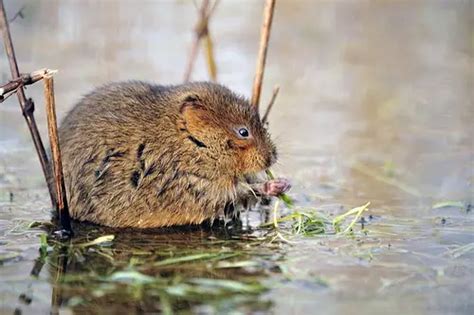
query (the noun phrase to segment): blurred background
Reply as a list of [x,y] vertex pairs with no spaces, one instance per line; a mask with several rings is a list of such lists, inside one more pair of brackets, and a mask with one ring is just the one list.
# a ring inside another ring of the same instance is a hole
[[[351,174],[340,174],[339,164],[360,158],[379,164],[387,163],[403,167],[408,181],[431,196],[442,198],[462,198],[471,190],[472,174],[473,112],[473,18],[471,1],[386,1],[382,3],[367,1],[278,1],[271,38],[262,99],[262,109],[268,103],[274,85],[282,86],[270,119],[271,131],[279,146],[281,171],[293,176],[303,172],[302,180],[316,184],[323,180],[350,180]],[[82,95],[99,85],[111,81],[136,79],[165,84],[178,84],[182,82],[197,19],[197,10],[190,1],[48,1],[6,1],[7,15],[12,16],[21,9],[25,18],[17,17],[11,26],[12,34],[21,72],[29,72],[45,67],[60,70],[56,77],[57,116],[62,117]],[[233,0],[221,2],[210,22],[210,31],[214,42],[219,82],[250,98],[257,53],[263,2]],[[18,110],[16,99],[12,97],[0,107],[2,161],[18,150],[26,151],[20,156],[32,158],[31,163],[8,163],[8,167],[25,168],[29,175],[39,174],[26,126]],[[38,102],[36,114],[40,128],[46,130],[41,83],[28,88],[28,94]],[[191,79],[208,80],[204,55],[201,50]],[[7,60],[2,50],[0,59],[2,82],[7,82],[10,76]],[[31,184],[20,182],[19,188]]]
[[[280,160],[274,173],[290,178],[294,184],[292,193],[299,205],[331,208],[335,205],[355,206],[371,200],[374,216],[395,224],[388,228],[393,236],[376,240],[376,244],[399,244],[404,250],[437,253],[451,246],[473,243],[473,220],[470,208],[474,197],[474,66],[474,1],[289,1],[278,0],[276,7],[268,54],[261,104],[262,111],[270,99],[273,87],[278,84],[281,89],[269,119],[270,130],[280,151]],[[135,79],[151,81],[161,84],[178,84],[182,82],[198,16],[197,10],[192,1],[135,1],[5,0],[8,17],[12,17],[22,8],[22,16],[11,22],[11,32],[21,73],[46,67],[60,70],[55,76],[57,113],[61,119],[81,96],[97,86],[110,81]],[[341,262],[341,257],[322,253],[315,242],[302,241],[297,249],[287,249],[286,257],[300,257],[292,267],[303,279],[311,272],[315,274],[336,272],[339,276],[328,281],[336,289],[324,292],[293,283],[283,285],[268,296],[280,313],[310,310],[317,306],[324,312],[352,311],[362,298],[371,313],[405,310],[409,313],[470,313],[474,308],[472,300],[474,270],[467,259],[448,273],[451,281],[440,283],[436,269],[452,267],[449,261],[432,258],[409,260],[404,251],[388,259],[409,265],[421,265],[430,270],[416,285],[409,281],[406,287],[379,291],[383,278],[404,277],[405,264],[394,277],[394,266],[372,273],[357,260]],[[4,206],[0,214],[0,232],[10,229],[12,217],[47,219],[48,199],[39,164],[15,96],[0,105],[0,199],[6,202],[11,191],[19,196],[16,206]],[[218,82],[250,98],[257,56],[263,1],[222,0],[211,18],[209,27],[214,43]],[[27,88],[27,92],[36,102],[36,115],[39,127],[46,139],[46,124],[41,82]],[[192,80],[208,80],[207,66],[201,49],[192,76]],[[449,200],[466,204],[465,210],[432,210],[433,203]],[[0,81],[4,83],[11,79],[7,59],[2,48],[0,54]],[[351,288],[362,283],[366,293],[354,293]],[[440,218],[446,219],[451,229],[440,230]],[[5,233],[3,241],[9,243],[13,240]],[[388,293],[383,302],[376,297]]]

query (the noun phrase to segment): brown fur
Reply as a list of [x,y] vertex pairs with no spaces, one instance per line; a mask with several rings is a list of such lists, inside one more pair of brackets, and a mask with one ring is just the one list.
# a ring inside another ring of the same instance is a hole
[[[246,100],[220,85],[209,83],[193,83],[175,86],[161,86],[140,82],[123,82],[110,84],[99,88],[84,97],[65,118],[59,130],[67,193],[72,217],[81,221],[87,221],[114,227],[148,228],[188,224],[197,224],[220,215],[226,205],[242,198],[246,178],[269,167],[275,160],[276,152],[267,132],[261,123],[258,113]],[[241,126],[247,127],[252,135],[250,139],[240,139],[235,129]]]

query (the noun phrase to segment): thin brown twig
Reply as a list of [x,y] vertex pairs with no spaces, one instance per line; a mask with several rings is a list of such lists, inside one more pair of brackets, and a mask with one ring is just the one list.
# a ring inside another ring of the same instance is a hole
[[195,28],[195,39],[191,48],[187,66],[184,77],[184,81],[187,82],[190,80],[191,75],[197,55],[200,42],[204,34],[207,30],[207,25],[206,17],[209,6],[209,0],[203,0],[203,1],[199,10],[199,19]]
[[12,80],[5,84],[0,86],[0,103],[7,99],[10,96],[17,91],[20,86],[24,86],[33,84],[38,81],[44,78],[44,76],[54,74],[57,70],[45,69],[41,69],[31,73],[23,74],[19,78]]
[[208,67],[208,71],[212,81],[217,81],[217,66],[215,61],[214,54],[213,41],[209,32],[209,30],[204,38],[205,45],[204,48],[206,54],[206,58]]
[[259,51],[256,68],[256,72],[253,85],[251,104],[258,109],[262,86],[264,72],[268,45],[274,10],[276,0],[267,0],[265,4],[264,13],[264,18],[261,30],[261,35],[260,40]]
[[17,12],[8,22],[11,23],[15,21],[17,17],[20,17],[22,20],[24,17],[23,11],[25,8],[25,6],[22,6]]
[[207,63],[208,67],[208,71],[212,81],[217,81],[217,67],[215,59],[214,48],[213,41],[209,29],[209,21],[211,17],[214,13],[219,3],[219,0],[215,0],[211,8],[209,8],[206,17],[206,24],[205,41],[205,45],[204,49],[205,49]]
[[274,104],[279,92],[280,88],[279,86],[275,86],[273,92],[272,96],[269,103],[267,107],[264,115],[262,119],[262,124],[264,124],[266,123],[270,112]]
[[[33,113],[34,113],[34,104],[32,99],[27,99],[25,95],[23,86],[20,86],[16,92],[22,112],[29,129],[40,161],[44,176],[46,180],[51,200],[53,205],[56,205],[56,203],[53,186],[50,180],[52,177],[52,169],[48,158],[40,135],[36,123]],[[0,0],[0,28],[1,28],[4,41],[5,50],[8,57],[11,72],[13,80],[20,78],[18,67],[12,42],[5,10],[3,0]]]
[[217,72],[213,49],[213,42],[211,37],[209,33],[209,27],[208,29],[209,20],[216,8],[219,0],[215,1],[211,7],[209,0],[203,0],[203,1],[199,10],[199,19],[196,25],[195,30],[195,38],[190,50],[188,61],[184,77],[184,82],[190,81],[191,76],[195,62],[197,58],[198,51],[201,40],[205,39],[205,46],[204,46],[208,68],[209,74],[211,79],[215,81],[217,76]]
[[188,64],[187,65],[184,77],[184,82],[189,82],[193,68],[195,59],[197,58],[197,55],[199,46],[200,38],[196,37],[196,39],[193,43],[189,54]]
[[44,76],[44,91],[48,128],[48,132],[50,141],[53,164],[55,188],[56,188],[57,206],[61,227],[68,232],[72,232],[69,211],[66,194],[61,157],[61,153],[59,145],[59,140],[57,128],[57,121],[55,107],[54,87],[54,83],[52,75]]
[[206,18],[208,22],[210,18],[214,13],[220,1],[221,0],[215,0],[212,6],[212,7],[209,8],[207,12],[206,17]]

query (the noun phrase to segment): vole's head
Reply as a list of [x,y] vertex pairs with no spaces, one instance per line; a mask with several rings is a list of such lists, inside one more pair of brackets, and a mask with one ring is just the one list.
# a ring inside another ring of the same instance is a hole
[[257,110],[246,100],[220,85],[209,83],[192,83],[184,86],[180,105],[179,131],[184,135],[183,139],[203,160],[208,159],[211,164],[216,166],[216,172],[231,174],[237,176],[259,172],[268,168],[276,161],[276,149],[270,138],[269,134],[262,124]]

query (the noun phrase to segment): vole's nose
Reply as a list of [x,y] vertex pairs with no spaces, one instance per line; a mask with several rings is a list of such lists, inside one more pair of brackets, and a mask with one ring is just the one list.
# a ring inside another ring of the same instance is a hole
[[276,164],[277,156],[276,148],[273,147],[271,150],[271,151],[267,156],[265,163],[266,168],[268,168],[274,164],[275,162]]
[[265,168],[268,168],[274,163],[271,155],[270,155],[266,158],[265,163]]
[[272,146],[271,153],[271,164],[274,165],[272,164],[276,163],[278,154],[277,155],[277,150],[275,146]]

